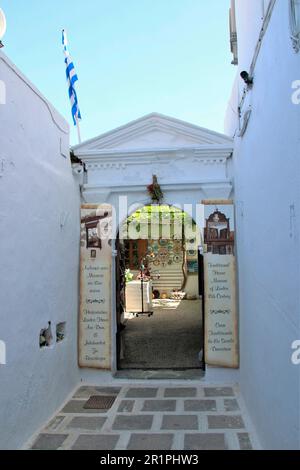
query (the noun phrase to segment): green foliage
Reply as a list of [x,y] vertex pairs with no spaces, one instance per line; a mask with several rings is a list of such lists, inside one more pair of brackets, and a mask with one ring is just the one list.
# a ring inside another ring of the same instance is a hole
[[147,220],[151,223],[151,219],[153,221],[157,220],[159,222],[165,219],[169,219],[172,223],[174,221],[187,220],[191,217],[184,212],[179,209],[165,205],[147,205],[138,210],[130,216],[128,217],[127,222],[130,223],[134,221],[137,223],[144,222]]
[[132,281],[134,276],[133,275],[130,270],[131,269],[126,269],[125,274],[125,279],[126,283],[128,283]]

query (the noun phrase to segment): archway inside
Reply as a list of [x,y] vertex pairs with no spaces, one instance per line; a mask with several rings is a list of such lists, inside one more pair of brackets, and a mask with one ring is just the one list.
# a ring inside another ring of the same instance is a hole
[[204,369],[203,355],[204,333],[202,296],[203,292],[203,267],[201,251],[203,234],[190,215],[178,208],[167,205],[146,205],[129,216],[120,228],[117,246],[118,251],[117,264],[117,317],[118,331],[117,336],[118,370],[171,370]]

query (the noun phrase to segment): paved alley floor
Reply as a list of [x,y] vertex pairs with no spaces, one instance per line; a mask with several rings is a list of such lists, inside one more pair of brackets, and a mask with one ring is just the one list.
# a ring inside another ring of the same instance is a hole
[[[237,387],[216,387],[201,385],[180,387],[160,385],[142,386],[100,387],[83,386],[77,390],[73,397],[39,435],[32,439],[29,448],[37,450],[143,450],[220,450],[229,449],[236,450],[253,449],[255,441],[250,431],[247,417],[243,411]],[[109,396],[115,399],[113,406],[107,411],[102,411],[83,408],[90,396]]]
[[127,320],[126,327],[123,331],[121,339],[122,343],[122,349],[121,368],[126,369],[147,369],[200,368],[202,356],[199,361],[199,353],[203,347],[202,314],[202,306],[200,300],[189,301],[189,300],[178,301],[166,299],[167,300],[154,300],[153,305],[154,315],[149,318],[148,316],[141,316]]

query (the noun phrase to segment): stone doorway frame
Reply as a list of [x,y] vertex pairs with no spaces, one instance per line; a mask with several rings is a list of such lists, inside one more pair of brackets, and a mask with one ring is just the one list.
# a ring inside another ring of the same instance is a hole
[[[123,263],[120,259],[119,234],[122,226],[132,214],[140,208],[151,205],[151,201],[147,204],[142,204],[137,208],[129,213],[117,227],[115,243],[113,254],[114,259],[113,262],[113,269],[114,273],[112,286],[113,285],[112,293],[115,301],[113,304],[115,307],[112,312],[114,319],[113,323],[115,327],[113,334],[113,345],[112,352],[115,351],[112,358],[113,366],[113,370],[117,372],[123,370],[120,366],[120,355],[121,351],[120,340],[120,329],[119,329],[121,314],[120,307],[118,304],[118,299],[120,302],[120,293],[118,288],[118,284],[125,284],[125,271],[123,277],[120,272],[123,267],[120,266],[120,262]],[[200,312],[202,319],[202,328],[201,332],[202,346],[202,355],[203,353],[202,366],[198,369],[204,372],[206,371],[205,356],[205,312],[204,289],[204,268],[203,245],[203,237],[201,231],[201,227],[197,224],[192,216],[187,212],[181,209],[181,212],[185,213],[190,217],[200,232],[202,240],[202,244],[198,248],[198,288],[201,298],[202,312]],[[172,207],[177,207],[169,203],[161,205]],[[189,368],[185,368],[184,370],[189,370]],[[147,368],[146,370],[151,370]]]

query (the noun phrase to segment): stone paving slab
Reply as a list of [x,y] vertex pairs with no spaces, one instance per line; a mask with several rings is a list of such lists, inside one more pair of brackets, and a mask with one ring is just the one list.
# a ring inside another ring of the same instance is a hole
[[192,397],[196,397],[197,393],[197,389],[195,387],[183,388],[182,387],[180,388],[172,387],[174,388],[167,388],[164,395],[165,397],[174,398],[185,397],[183,398]]
[[119,439],[120,435],[110,435],[98,434],[94,435],[88,434],[90,435],[80,435],[73,446],[72,445],[72,450],[114,450]]
[[185,400],[184,403],[184,410],[187,412],[191,411],[195,411],[202,412],[209,411],[214,412],[212,411],[217,411],[217,407],[216,400]]
[[242,450],[252,450],[252,446],[249,434],[247,433],[238,433],[238,438],[241,451]]
[[149,412],[155,412],[159,411],[164,412],[162,411],[169,412],[176,411],[176,400],[146,400],[143,406],[142,411]]
[[[142,385],[104,386],[81,386],[74,394],[72,399],[62,407],[61,411],[45,426],[44,430],[33,438],[28,448],[46,450],[64,449],[95,450],[218,450],[228,449],[237,450],[247,450],[257,447],[257,440],[249,428],[249,421],[246,415],[236,387],[220,387],[201,384],[190,386],[173,386],[152,382],[152,386]],[[90,397],[97,394],[113,395],[117,398],[111,409],[103,411],[85,409],[84,405]]]
[[170,434],[152,434],[132,434],[127,448],[129,450],[171,450],[174,437],[174,435]]
[[195,415],[164,415],[163,418],[162,425],[161,429],[164,430],[197,430],[198,428],[198,417]]
[[185,450],[226,450],[225,438],[225,434],[215,433],[205,433],[200,434],[189,434],[185,435],[185,442],[184,444]]
[[122,400],[119,406],[118,411],[119,412],[128,412],[126,413],[132,412],[134,407],[135,401],[133,400]]
[[243,420],[241,416],[231,416],[221,415],[218,415],[214,416],[208,416],[208,424],[210,429],[241,429],[245,427]]
[[234,397],[234,393],[233,388],[229,387],[204,387],[204,392],[206,397]]
[[58,429],[64,420],[65,418],[65,416],[56,416],[53,420],[52,419],[46,428],[46,430],[50,431],[54,431]]
[[157,396],[158,388],[130,388],[127,393],[126,396],[126,398],[153,398]]
[[36,441],[32,447],[33,450],[56,450],[61,447],[63,443],[66,439],[68,436],[68,434],[42,434],[40,435],[39,435]]
[[227,412],[234,411],[239,411],[240,408],[239,407],[238,403],[236,399],[224,399],[224,405],[225,411],[229,411]]
[[101,418],[95,417],[76,417],[71,420],[71,422],[67,425],[67,429],[72,430],[78,430],[82,432],[87,431],[101,431],[106,421],[106,418],[100,417]]
[[139,415],[135,416],[129,415],[118,415],[115,420],[112,426],[112,430],[146,430],[151,429],[152,424],[153,420],[153,416],[149,415]]

